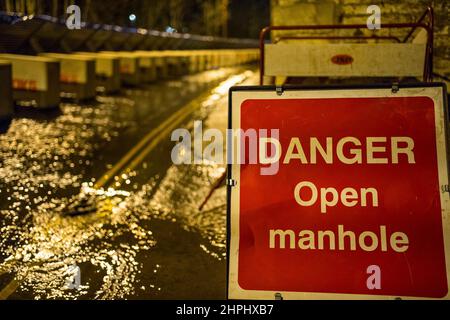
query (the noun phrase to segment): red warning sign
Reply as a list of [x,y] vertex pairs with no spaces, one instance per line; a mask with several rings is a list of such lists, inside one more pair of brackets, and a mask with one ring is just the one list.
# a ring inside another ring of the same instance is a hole
[[[236,183],[230,190],[230,207],[229,298],[273,299],[277,292],[285,298],[368,298],[375,297],[448,298],[449,211],[448,176],[443,88],[438,85],[418,88],[402,88],[394,94],[390,88],[355,89],[287,90],[280,96],[269,90],[235,89],[231,94],[232,111],[231,118],[232,129],[242,129],[238,147],[244,154],[239,163],[231,164],[231,178]],[[250,143],[250,132],[256,133],[257,143]],[[251,161],[254,145],[258,161]]]

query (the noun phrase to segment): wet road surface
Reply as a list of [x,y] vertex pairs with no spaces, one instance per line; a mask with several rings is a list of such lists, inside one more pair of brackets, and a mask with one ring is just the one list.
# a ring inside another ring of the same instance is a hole
[[[192,129],[193,120],[204,120],[205,128],[216,128],[225,131],[227,122],[227,88],[237,84],[256,84],[257,74],[246,68],[227,68],[131,89],[125,89],[120,95],[98,97],[95,102],[80,104],[63,103],[59,111],[41,112],[22,110],[12,123],[7,133],[0,136],[0,299],[224,299],[226,294],[226,191],[224,186],[216,191],[201,212],[198,208],[214,184],[224,171],[224,165],[205,162],[200,165],[172,165],[171,150],[174,145],[170,140],[171,130],[181,127]],[[74,204],[80,203],[80,199],[88,199],[81,207],[87,214],[68,216],[64,215]],[[69,288],[76,268],[80,270],[80,286]]]

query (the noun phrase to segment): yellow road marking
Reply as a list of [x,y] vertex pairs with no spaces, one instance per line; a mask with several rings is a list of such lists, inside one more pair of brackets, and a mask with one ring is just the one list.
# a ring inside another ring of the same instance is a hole
[[201,101],[197,101],[191,105],[190,108],[185,109],[183,113],[170,125],[156,137],[151,142],[146,148],[142,150],[127,167],[125,172],[128,173],[133,170],[136,166],[140,164],[149,153],[165,138],[169,135],[171,131],[179,125],[193,112],[199,107]]
[[[192,112],[201,107],[203,101],[207,99],[211,95],[212,91],[210,90],[196,98],[180,109],[162,123],[156,128],[152,130],[135,146],[115,165],[105,174],[100,178],[94,186],[94,188],[99,189],[103,187],[118,173],[120,174],[119,178],[119,182],[122,180],[121,173],[132,171],[161,141],[163,139],[169,135],[172,130],[186,119]],[[26,278],[27,274],[20,280],[14,279],[7,284],[0,292],[0,300],[5,300],[18,289],[21,284]],[[0,270],[0,275],[10,271]],[[127,163],[130,163],[127,167]]]
[[11,294],[15,292],[20,285],[21,282],[15,279],[14,279],[6,286],[0,291],[0,300],[6,300]]
[[100,178],[94,186],[95,189],[99,189],[106,185],[109,180],[133,158],[145,145],[147,143],[165,126],[167,121],[170,120],[182,110],[180,110],[174,114],[168,119],[155,129],[151,131],[136,145],[115,165],[105,174]]
[[[167,119],[156,128],[152,130],[134,147],[112,168],[104,175],[99,180],[95,185],[97,189],[105,186],[110,179],[118,173],[127,172],[129,172],[139,164],[145,157],[150,152],[169,134],[171,130],[183,121],[194,111],[200,107],[205,99],[211,95],[210,90],[190,102],[184,106]],[[23,280],[12,279],[0,292],[0,300],[5,300],[18,289]],[[132,160],[134,160],[125,169],[124,166]],[[0,275],[10,271],[2,270],[1,271]],[[118,171],[122,169],[122,172]]]
[[[15,278],[8,283],[0,292],[0,301],[5,300],[18,289],[21,284],[26,278],[29,272],[29,268],[36,266],[38,266],[42,263],[38,262],[32,262],[25,268],[27,268],[25,274],[21,279],[17,279]],[[12,268],[8,270],[1,270],[0,275],[11,272]]]
[[[129,172],[135,168],[145,157],[150,152],[160,143],[162,139],[166,137],[169,132],[187,118],[193,111],[201,106],[201,102],[211,95],[210,90],[190,102],[181,108],[157,127],[152,130],[116,164],[104,175],[100,178],[94,186],[95,189],[99,189],[106,186],[109,181],[115,176],[119,174],[119,181],[122,180],[120,173],[125,172]],[[125,169],[126,163],[130,163]]]

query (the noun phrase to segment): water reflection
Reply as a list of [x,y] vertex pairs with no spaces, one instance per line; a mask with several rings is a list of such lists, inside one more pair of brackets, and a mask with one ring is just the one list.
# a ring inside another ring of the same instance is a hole
[[[208,203],[204,211],[200,212],[198,208],[213,181],[222,175],[225,167],[209,163],[197,166],[169,166],[167,171],[153,177],[141,185],[134,182],[139,172],[135,171],[119,178],[124,183],[98,190],[93,188],[95,181],[91,172],[99,167],[99,151],[122,135],[125,130],[138,132],[151,114],[152,119],[164,116],[164,104],[173,104],[174,88],[183,89],[180,94],[192,94],[212,81],[225,78],[237,70],[214,70],[205,74],[192,76],[180,82],[169,82],[166,87],[158,85],[159,90],[147,91],[129,91],[122,97],[99,97],[97,102],[90,105],[62,104],[60,115],[51,120],[20,118],[13,121],[7,134],[0,136],[0,289],[15,279],[16,294],[22,298],[39,299],[72,299],[85,298],[108,299],[133,297],[137,291],[145,291],[149,296],[162,290],[156,283],[142,282],[143,256],[157,245],[152,229],[152,220],[177,221],[187,230],[199,233],[205,239],[199,248],[216,259],[224,259],[226,250],[225,188],[219,189]],[[214,107],[227,111],[226,93],[230,85],[240,82],[252,74],[247,73],[222,84],[202,105],[198,117],[216,117]],[[69,217],[62,214],[69,204],[79,199],[81,195],[93,200],[96,208],[89,214]],[[76,290],[69,290],[66,284],[68,270],[73,266],[79,266],[81,271],[81,286]],[[146,171],[148,159],[137,169]],[[154,274],[163,267],[156,260]],[[226,127],[226,118],[221,115],[220,125]],[[147,113],[139,109],[144,105]],[[101,163],[106,168],[108,163]]]

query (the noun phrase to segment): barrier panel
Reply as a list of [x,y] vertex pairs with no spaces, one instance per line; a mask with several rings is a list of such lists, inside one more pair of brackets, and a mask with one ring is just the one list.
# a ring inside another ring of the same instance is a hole
[[139,69],[141,80],[141,81],[146,83],[154,81],[158,79],[157,66],[157,61],[158,57],[146,55],[137,51],[131,53],[139,58]]
[[[159,79],[167,79],[169,75],[168,70],[168,64],[167,57],[159,51],[142,51],[140,50],[133,53],[137,55],[150,61],[152,67],[151,74],[151,81]],[[153,77],[153,72],[154,74],[154,80]]]
[[211,51],[208,55],[208,50],[188,50],[190,51],[186,51],[189,58],[189,72],[191,73],[195,73],[204,71],[209,69],[208,66],[208,58],[211,54]]
[[213,51],[212,54],[211,63],[211,67],[212,69],[216,69],[220,67],[220,53],[217,51]]
[[161,51],[156,50],[152,51],[137,51],[133,53],[146,59],[151,58],[156,68],[159,79],[164,79],[168,77],[179,76],[183,75],[188,73],[188,69],[189,59],[187,54],[182,51]]
[[199,69],[200,61],[200,56],[193,50],[184,50],[179,52],[183,53],[186,58],[187,62],[187,73],[192,74],[199,72],[200,68]]
[[140,73],[139,60],[139,56],[133,54],[129,52],[102,51],[98,54],[102,55],[104,54],[107,56],[113,56],[119,58],[120,62],[120,70],[121,82],[126,85],[135,86],[139,85],[141,80]]
[[239,56],[239,52],[237,55],[235,52],[228,50],[222,50],[221,53],[221,59],[220,63],[221,67],[229,67],[238,64],[237,56]]
[[16,104],[23,106],[32,106],[40,108],[45,108],[58,107],[60,100],[60,64],[58,60],[45,57],[41,57],[10,54],[0,54],[0,59],[9,61],[12,65],[13,85],[13,98]]
[[214,68],[214,52],[213,54],[212,50],[204,50],[203,52],[205,53],[206,59],[206,70],[210,70]]
[[121,87],[120,64],[120,59],[117,57],[112,55],[92,53],[86,52],[77,52],[72,55],[89,57],[95,59],[96,64],[95,68],[96,78],[96,87],[97,91],[105,93],[113,93],[119,91]]
[[1,82],[0,89],[0,121],[8,120],[12,118],[14,110],[13,107],[12,84],[12,67],[10,62],[4,60],[0,60],[0,84]]
[[61,97],[67,98],[71,98],[79,100],[85,100],[94,98],[96,94],[96,61],[94,58],[90,57],[68,54],[50,53],[42,53],[41,56],[43,56],[58,60],[60,63],[60,83]]
[[[25,105],[36,105],[43,107],[56,105],[60,102],[52,95],[61,89],[63,96],[86,100],[94,96],[94,88],[107,93],[119,90],[121,83],[134,86],[142,82],[147,82],[243,63],[249,60],[245,51],[239,49],[223,50],[225,48],[249,48],[256,47],[256,41],[243,39],[227,39],[215,37],[176,33],[169,33],[152,30],[120,27],[109,25],[82,23],[81,29],[69,30],[65,25],[65,21],[48,16],[24,16],[0,12],[0,51],[14,53],[39,54],[49,56],[46,52],[60,61],[61,81],[51,86],[47,84],[48,79],[31,80],[26,78],[27,71],[16,64],[13,65],[13,74],[18,76],[13,83],[16,87],[14,91],[15,100]],[[49,65],[47,71],[40,71],[47,76],[54,76],[55,67]],[[38,59],[30,58],[36,64]],[[93,67],[89,59],[94,59]]]
[[196,54],[198,58],[198,67],[197,69],[199,73],[208,69],[208,56],[206,52],[201,50],[196,50]]
[[190,63],[189,54],[183,50],[181,51],[173,50],[171,51],[168,50],[160,52],[165,56],[167,60],[168,66],[168,71],[170,76],[181,76],[185,75],[189,73],[189,65]]

